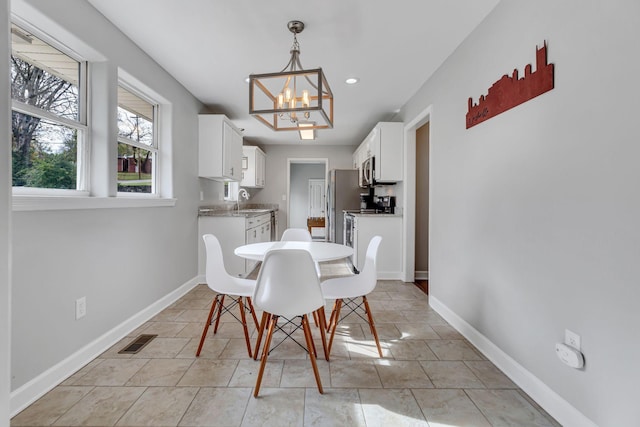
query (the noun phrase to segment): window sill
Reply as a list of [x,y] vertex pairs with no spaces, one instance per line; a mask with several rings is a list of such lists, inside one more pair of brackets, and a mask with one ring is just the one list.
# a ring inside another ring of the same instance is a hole
[[119,208],[174,207],[176,203],[176,198],[126,197],[76,197],[54,196],[13,195],[12,199],[13,203],[13,211],[34,211],[57,210],[94,209]]

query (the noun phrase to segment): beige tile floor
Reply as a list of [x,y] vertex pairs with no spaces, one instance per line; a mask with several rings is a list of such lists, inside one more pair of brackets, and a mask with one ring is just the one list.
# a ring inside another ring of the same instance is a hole
[[[258,399],[252,396],[259,363],[248,357],[240,324],[226,314],[215,336],[211,327],[200,358],[194,356],[213,295],[205,285],[199,285],[178,301],[130,334],[12,419],[11,426],[403,426],[457,427],[468,426],[560,426],[556,422],[434,311],[428,306],[428,297],[414,285],[395,281],[380,281],[369,299],[385,357],[379,358],[369,329],[360,318],[351,314],[339,328],[329,362],[320,357],[318,365],[325,394],[318,393],[307,354],[289,339],[271,352]],[[141,333],[159,335],[136,355],[119,355],[119,351]],[[323,277],[344,274],[344,265],[328,263],[321,266]],[[317,349],[322,352],[317,328],[313,328]],[[250,332],[255,339],[256,331],[253,325]]]

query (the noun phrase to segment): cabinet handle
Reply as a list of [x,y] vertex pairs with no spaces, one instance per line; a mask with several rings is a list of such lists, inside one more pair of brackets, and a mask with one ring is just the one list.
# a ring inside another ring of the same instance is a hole
[[231,174],[233,177],[234,173],[234,167],[231,167]]
[[254,238],[258,237],[257,236],[256,230],[254,230]]

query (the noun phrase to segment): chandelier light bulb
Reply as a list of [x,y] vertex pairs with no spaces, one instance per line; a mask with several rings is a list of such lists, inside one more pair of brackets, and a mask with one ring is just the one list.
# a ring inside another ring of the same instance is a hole
[[309,94],[308,90],[303,90],[302,93],[302,104],[304,108],[308,108],[310,104],[309,99]]

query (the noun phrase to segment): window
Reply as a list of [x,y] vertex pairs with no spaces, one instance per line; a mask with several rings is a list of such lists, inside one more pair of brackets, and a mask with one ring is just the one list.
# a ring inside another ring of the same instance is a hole
[[85,190],[85,137],[87,133],[85,108],[86,104],[85,87],[86,64],[63,52],[64,48],[54,46],[21,26],[11,24],[11,69],[13,186],[18,189],[27,188],[68,190]]
[[223,199],[226,201],[238,201],[238,193],[240,189],[239,184],[238,182],[225,181],[224,184],[224,195]]
[[155,123],[157,105],[136,94],[131,89],[124,87],[122,82],[118,88],[118,154],[117,167],[118,193],[138,193],[156,194],[156,177],[158,154],[158,148]]
[[[172,103],[124,68],[111,66],[111,59],[96,55],[96,50],[81,38],[61,31],[54,23],[44,20],[40,31],[16,16],[11,25],[11,62],[13,206],[14,211],[132,207],[174,206],[172,181],[171,144]],[[89,66],[86,59],[100,61],[94,65],[98,71],[91,76],[99,93],[104,89],[117,91],[117,103],[109,96],[99,96],[92,100],[88,99]],[[126,65],[131,58],[124,49],[113,55]],[[87,115],[89,100],[96,115]],[[118,77],[117,86],[108,86],[113,80],[116,72]],[[117,115],[117,124],[113,122],[113,114],[102,114],[108,111]],[[100,131],[91,132],[93,126]]]

